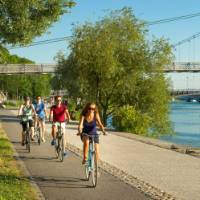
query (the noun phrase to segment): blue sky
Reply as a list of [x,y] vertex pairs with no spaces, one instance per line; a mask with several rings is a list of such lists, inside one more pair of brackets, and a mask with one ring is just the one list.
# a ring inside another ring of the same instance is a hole
[[[119,9],[125,6],[131,7],[133,10],[136,17],[143,20],[151,21],[194,13],[200,12],[200,0],[101,0],[97,1],[91,0],[78,0],[76,6],[70,11],[72,12],[61,17],[59,21],[49,28],[48,33],[44,33],[42,37],[36,38],[35,42],[36,41],[66,36],[71,36],[72,24],[77,23],[82,24],[86,21],[95,21],[101,18],[106,14],[106,10],[110,10]],[[169,41],[173,44],[198,32],[200,32],[200,17],[196,17],[191,19],[180,21],[157,25],[151,26],[149,28],[149,34],[150,36],[154,35],[158,38],[162,36],[170,40]],[[67,42],[59,42],[55,43],[25,48],[15,49],[11,50],[11,53],[26,57],[38,63],[51,63],[56,61],[52,60],[59,50],[67,52]],[[176,53],[178,55],[177,59],[181,60],[185,59],[186,61],[191,60],[198,60],[197,46],[200,46],[200,39],[197,39],[188,43],[187,43],[179,48]],[[188,52],[190,48],[192,51]]]
[[[62,16],[59,21],[52,26],[43,36],[35,39],[37,41],[60,37],[71,36],[72,24],[77,23],[82,24],[86,21],[96,21],[104,16],[108,10],[122,9],[125,6],[131,7],[136,17],[143,20],[150,21],[185,15],[200,12],[200,0],[97,0],[78,0],[76,6],[71,11],[71,13]],[[149,36],[161,37],[165,37],[169,42],[173,44],[194,34],[200,32],[200,17],[197,17],[185,20],[150,26],[149,27]],[[29,58],[37,63],[50,63],[55,62],[54,58],[59,51],[68,52],[67,47],[67,42],[60,42],[26,48],[14,49],[10,51],[12,54],[16,54],[20,56]],[[198,38],[181,46],[174,52],[176,56],[176,61],[200,61],[200,38]],[[177,80],[177,88],[185,87],[185,76],[182,74],[182,80]],[[172,79],[176,82],[177,76],[173,74]],[[199,79],[192,87],[199,87],[198,85]]]

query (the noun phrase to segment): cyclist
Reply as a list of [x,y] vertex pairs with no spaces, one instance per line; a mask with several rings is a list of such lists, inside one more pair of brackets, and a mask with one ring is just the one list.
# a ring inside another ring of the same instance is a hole
[[64,143],[64,156],[66,156],[66,150],[65,152],[66,142],[65,126],[65,122],[66,120],[68,121],[70,120],[70,116],[68,110],[64,104],[62,104],[62,100],[61,96],[56,96],[55,101],[56,99],[56,104],[52,106],[50,110],[49,121],[52,122],[52,136],[53,138],[51,142],[51,145],[56,145],[56,133],[58,124],[61,122],[61,127],[63,131]]
[[44,103],[41,99],[41,96],[37,96],[36,98],[36,102],[33,104],[38,118],[35,119],[37,120],[36,123],[38,122],[40,127],[41,127],[41,138],[44,143],[45,141],[45,122],[46,112],[46,108]]
[[105,136],[106,134],[106,133],[103,125],[100,119],[98,109],[95,103],[88,103],[83,110],[80,117],[80,120],[78,128],[78,135],[80,135],[83,143],[83,159],[82,164],[85,164],[87,160],[88,151],[89,147],[89,139],[87,135],[84,135],[84,133],[88,134],[89,135],[95,135],[94,139],[97,161],[99,160],[99,136],[97,133],[97,123]]
[[22,126],[22,143],[21,141],[22,147],[25,143],[25,132],[27,128],[27,121],[29,122],[29,126],[31,129],[31,140],[34,141],[33,134],[34,136],[33,116],[32,118],[33,113],[35,116],[36,114],[36,113],[33,105],[31,104],[30,97],[28,97],[28,96],[24,98],[24,102],[20,107],[19,111],[18,112],[18,116],[22,116],[21,118],[21,122],[20,122]]

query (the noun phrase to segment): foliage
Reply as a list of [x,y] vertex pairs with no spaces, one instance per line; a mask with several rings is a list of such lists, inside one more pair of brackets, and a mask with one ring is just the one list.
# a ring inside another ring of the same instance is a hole
[[130,132],[142,135],[146,135],[150,126],[151,122],[151,118],[146,114],[144,114],[136,110],[133,106],[127,105],[126,105],[116,110],[116,111],[113,115],[113,124],[118,130],[123,131]]
[[[34,97],[38,95],[45,96],[49,95],[50,91],[50,87],[51,77],[50,75],[28,75],[22,74],[24,75],[0,75],[0,90],[8,93],[9,98],[17,98],[25,96],[32,96]],[[19,57],[20,56],[15,55],[11,55],[8,50],[1,46],[0,47],[0,64],[5,64],[9,63],[10,64],[30,64],[34,63],[34,62],[28,59]]]
[[4,47],[0,45],[0,64],[8,64],[6,63],[13,64],[18,64],[16,63],[25,64],[30,64],[34,63],[34,62],[26,58],[20,57],[16,55],[11,55],[8,50]]
[[57,21],[62,14],[69,12],[69,9],[76,4],[71,0],[24,0],[1,0],[0,3],[0,41],[1,43],[22,44],[26,44],[31,42],[33,38],[40,35],[47,30],[52,23]]
[[2,75],[0,77],[0,89],[5,92],[5,90],[8,94],[8,97],[12,99],[21,98],[25,96],[27,96],[36,97],[37,95],[44,96],[48,96],[50,93],[50,86],[51,76],[49,75],[13,75],[8,76]]
[[19,108],[19,107],[22,103],[22,102],[18,100],[19,101],[8,100],[2,103],[7,107],[5,108]]
[[31,186],[28,180],[28,179],[23,176],[21,171],[18,168],[18,166],[13,156],[13,152],[11,144],[2,129],[0,127],[0,147],[1,145],[0,152],[0,164],[1,168],[0,177],[0,199],[23,199],[36,200],[37,198],[36,192]]
[[[81,98],[83,102],[93,101],[97,102],[105,123],[107,116],[117,111],[122,106],[126,105],[133,106],[138,117],[150,120],[149,127],[157,134],[162,134],[167,133],[170,129],[170,125],[168,117],[168,105],[170,97],[168,89],[168,82],[164,77],[162,70],[165,65],[170,63],[172,58],[171,48],[168,42],[163,38],[147,41],[146,37],[147,33],[143,22],[137,20],[130,8],[122,8],[124,9],[115,11],[94,24],[90,23],[85,23],[84,25],[75,27],[69,47],[71,50],[69,57],[59,54],[58,59],[59,70],[57,76],[60,80],[64,80],[62,86],[67,88],[70,96]],[[138,130],[143,134],[144,130]]]

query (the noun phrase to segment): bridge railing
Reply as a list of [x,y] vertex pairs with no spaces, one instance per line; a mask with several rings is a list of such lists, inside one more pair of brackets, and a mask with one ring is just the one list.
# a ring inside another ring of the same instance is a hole
[[179,96],[177,95],[185,95],[196,94],[200,94],[200,89],[179,89],[175,90],[171,90],[170,94],[171,92],[171,95]]
[[[0,74],[14,74],[33,73],[55,73],[57,66],[56,64],[0,64]],[[170,65],[168,65],[164,67],[163,71],[167,73],[170,72],[200,72],[200,62],[175,62]]]
[[18,74],[27,73],[55,73],[57,66],[56,64],[0,64],[0,73],[3,74],[15,74],[20,73]]
[[196,72],[200,71],[200,62],[174,62],[170,65],[165,66],[164,71],[167,72],[171,72],[175,71],[180,72],[188,72],[186,71]]

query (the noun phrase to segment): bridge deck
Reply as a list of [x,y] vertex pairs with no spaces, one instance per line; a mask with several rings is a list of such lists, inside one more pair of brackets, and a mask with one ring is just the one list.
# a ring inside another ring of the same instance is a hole
[[[55,73],[57,66],[56,64],[0,64],[0,74],[15,74],[34,73]],[[163,70],[165,73],[174,72],[200,72],[200,62],[175,62],[170,65],[166,66]]]
[[55,73],[57,66],[56,64],[4,64],[6,65],[1,64],[0,67],[0,74],[22,74],[27,73],[25,74],[34,73],[44,73],[42,74],[49,73]]

